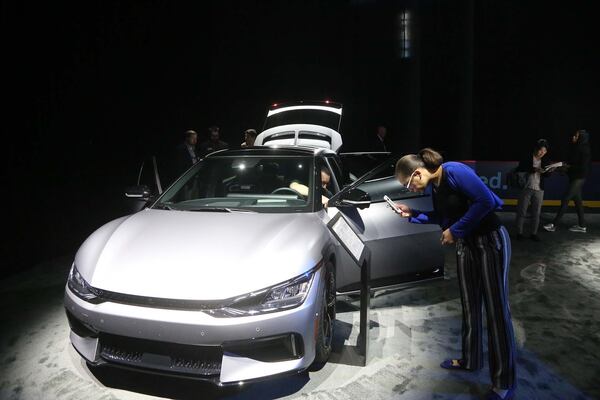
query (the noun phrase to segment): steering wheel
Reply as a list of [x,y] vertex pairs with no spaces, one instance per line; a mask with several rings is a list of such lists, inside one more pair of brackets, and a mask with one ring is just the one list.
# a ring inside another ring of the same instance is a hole
[[297,191],[296,190],[289,187],[281,187],[272,191],[271,194],[277,194],[283,192],[290,192],[295,195],[299,197],[297,198],[302,198],[302,195]]

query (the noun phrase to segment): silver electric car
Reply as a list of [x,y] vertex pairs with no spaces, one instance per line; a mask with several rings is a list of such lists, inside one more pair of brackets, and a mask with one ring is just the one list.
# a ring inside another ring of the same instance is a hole
[[[91,234],[78,250],[65,289],[65,307],[71,329],[70,338],[75,349],[89,364],[118,366],[153,373],[178,375],[226,385],[300,371],[326,362],[331,351],[337,294],[358,291],[360,283],[360,268],[326,225],[340,212],[371,251],[372,288],[384,288],[443,276],[443,256],[437,226],[410,224],[387,207],[384,194],[418,209],[431,209],[431,197],[409,192],[393,178],[393,160],[386,154],[357,153],[338,154],[341,143],[339,127],[293,121],[266,128],[257,139],[257,147],[215,152],[202,159],[153,199],[145,186],[130,189],[127,195],[145,200],[143,210],[110,222]],[[272,114],[281,117],[287,112],[342,113],[339,105],[317,105],[322,108],[293,108]],[[377,165],[380,172],[363,180],[359,176]]]

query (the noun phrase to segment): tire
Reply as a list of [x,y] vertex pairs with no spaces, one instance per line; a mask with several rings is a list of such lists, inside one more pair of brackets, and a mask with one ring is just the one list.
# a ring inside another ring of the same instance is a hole
[[334,323],[336,315],[336,299],[335,270],[332,262],[327,262],[325,266],[325,277],[322,304],[319,312],[318,327],[318,333],[315,345],[315,359],[310,370],[314,370],[322,368],[327,361],[331,353],[334,330]]

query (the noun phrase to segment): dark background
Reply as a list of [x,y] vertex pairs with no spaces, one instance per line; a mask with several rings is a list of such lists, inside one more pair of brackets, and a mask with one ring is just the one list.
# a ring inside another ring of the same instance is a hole
[[[343,132],[346,150],[361,150],[373,137],[376,124],[386,124],[394,150],[407,153],[428,145],[444,151],[446,159],[515,160],[538,138],[546,137],[552,145],[550,159],[564,159],[569,135],[581,127],[591,131],[594,159],[599,159],[598,110],[600,103],[600,57],[596,42],[600,32],[590,2],[560,2],[468,0],[415,0],[395,1],[351,0],[347,1],[244,1],[192,2],[172,1],[1,2],[4,158],[1,176],[3,207],[2,276],[45,260],[71,252],[96,228],[111,219],[128,213],[123,200],[123,188],[135,182],[138,166],[146,156],[179,144],[186,129],[194,129],[204,136],[209,125],[220,125],[223,140],[239,146],[244,128],[261,128],[268,104],[289,100],[334,100],[344,104]],[[407,9],[410,16],[411,58],[401,58],[399,15]]]

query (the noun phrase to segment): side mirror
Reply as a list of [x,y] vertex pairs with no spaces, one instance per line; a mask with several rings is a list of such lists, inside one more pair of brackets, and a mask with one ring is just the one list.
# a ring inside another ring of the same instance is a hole
[[354,188],[344,195],[342,199],[341,198],[339,202],[341,206],[348,206],[355,207],[361,209],[369,208],[371,203],[370,195],[366,192],[358,188]]
[[152,194],[150,188],[146,185],[137,185],[139,186],[134,186],[126,188],[125,192],[125,196],[128,198],[137,199],[143,201],[148,201]]

